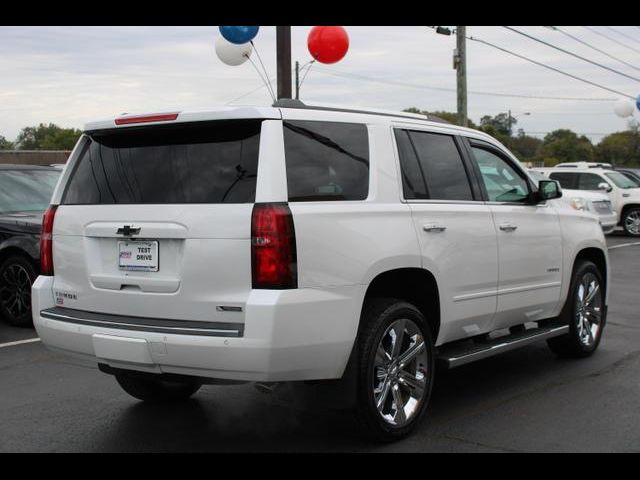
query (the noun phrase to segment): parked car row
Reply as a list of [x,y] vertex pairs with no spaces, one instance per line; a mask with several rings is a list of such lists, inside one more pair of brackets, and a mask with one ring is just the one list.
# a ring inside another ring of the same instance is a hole
[[[549,178],[558,181],[564,190],[573,192],[580,191],[580,195],[584,196],[586,192],[599,192],[607,196],[618,219],[617,226],[621,227],[630,236],[640,236],[640,181],[636,180],[632,175],[610,168],[606,165],[581,162],[574,164],[561,164],[552,168],[538,168],[534,170],[542,173]],[[605,211],[604,205],[599,203],[598,214]]]
[[40,253],[39,246],[43,213],[50,204],[51,197],[61,172],[61,168],[12,165],[0,165],[0,317],[14,326],[28,326],[32,325],[31,310],[31,286],[39,272]]

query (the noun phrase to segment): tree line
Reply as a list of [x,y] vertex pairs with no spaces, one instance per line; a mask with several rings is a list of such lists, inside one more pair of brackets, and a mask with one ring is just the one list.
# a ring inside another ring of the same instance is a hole
[[[552,166],[561,162],[591,161],[611,163],[617,166],[640,167],[640,132],[637,127],[629,130],[611,134],[603,138],[596,146],[586,136],[578,134],[569,129],[558,129],[548,134],[542,139],[527,135],[520,128],[515,135],[513,129],[518,121],[504,112],[494,116],[487,115],[482,117],[479,124],[469,121],[470,128],[481,130],[496,138],[507,147],[523,162],[530,162],[536,165]],[[24,127],[14,142],[8,140],[0,134],[0,150],[71,150],[82,133],[77,129],[60,127],[52,123],[46,124],[42,123],[37,126]],[[408,112],[434,115],[452,123],[456,123],[456,113],[441,111],[428,112],[412,107],[404,111]]]
[[[486,115],[481,118],[479,125],[469,120],[469,128],[480,130],[494,137],[510,149],[520,161],[550,167],[562,162],[571,162],[584,161],[610,163],[616,166],[640,167],[640,130],[636,127],[625,131],[613,133],[603,138],[596,146],[586,136],[578,134],[569,129],[559,129],[549,133],[542,139],[528,135],[521,129],[514,134],[513,128],[517,123],[517,119],[513,118],[509,119],[508,113],[500,113],[494,116]],[[450,112],[438,111],[428,112],[412,107],[404,111],[412,113],[430,114],[452,123],[457,123],[457,114]]]
[[37,126],[32,126],[23,128],[14,142],[10,141],[0,134],[0,150],[72,150],[82,132],[77,129],[60,127],[52,123],[46,124],[42,123]]

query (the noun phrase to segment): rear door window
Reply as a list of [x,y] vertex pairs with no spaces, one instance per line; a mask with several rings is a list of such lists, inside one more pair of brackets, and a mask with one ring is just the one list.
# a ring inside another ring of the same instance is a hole
[[361,124],[313,121],[285,121],[284,126],[284,137],[289,201],[295,202],[318,201],[345,201],[366,200],[369,189],[369,144],[367,127]]
[[396,130],[396,136],[399,152],[405,199],[423,199],[459,201],[473,201],[473,196],[468,176],[460,153],[453,137],[449,135],[418,131]]
[[64,193],[62,204],[200,204],[253,203],[255,199],[261,120],[244,120],[240,121],[221,121],[119,129],[91,133],[80,154]]

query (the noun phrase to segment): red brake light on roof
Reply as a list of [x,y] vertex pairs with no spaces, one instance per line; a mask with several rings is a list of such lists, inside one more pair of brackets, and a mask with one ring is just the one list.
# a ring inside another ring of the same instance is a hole
[[54,272],[53,265],[52,238],[54,219],[57,207],[52,205],[45,212],[43,216],[43,221],[40,242],[40,271],[41,275],[49,276],[53,276]]
[[125,125],[145,123],[149,123],[167,121],[175,121],[178,117],[179,113],[169,113],[165,114],[154,114],[139,116],[133,116],[115,119],[115,125]]
[[252,281],[254,289],[297,289],[297,261],[295,231],[291,212],[287,204],[274,203],[255,204],[252,215],[252,248]]

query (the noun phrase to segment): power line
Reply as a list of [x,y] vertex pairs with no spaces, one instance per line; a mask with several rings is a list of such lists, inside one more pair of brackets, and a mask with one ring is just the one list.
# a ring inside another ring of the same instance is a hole
[[[349,78],[383,84],[428,90],[454,92],[458,90],[451,88],[430,86],[421,84],[414,84],[390,80],[384,80],[364,75],[338,71],[334,69],[329,69],[323,66],[318,66],[315,71],[339,77]],[[545,100],[570,101],[584,101],[607,102],[615,101],[617,99],[611,98],[579,97],[561,97],[503,93],[480,91],[469,91],[470,94],[486,96],[513,98],[538,99]]]
[[605,28],[629,39],[637,43],[640,43],[640,41],[633,37],[616,29],[607,26],[603,27]]
[[555,45],[538,38],[516,29],[508,26],[503,26],[503,28],[516,33],[532,40],[569,55],[591,64],[607,70],[635,81],[640,82],[640,78],[635,77],[607,66],[599,63]]
[[542,67],[556,72],[579,81],[616,94],[628,98],[632,99],[636,98],[627,94],[599,84],[564,71],[554,67],[532,59],[520,54],[511,51],[481,39],[470,37],[465,37],[468,39],[497,49],[501,51]]
[[614,56],[603,50],[590,44],[583,40],[565,31],[558,27],[554,26],[549,26],[547,27],[562,34],[604,55],[616,61],[636,70],[640,71],[640,68],[619,58]]
[[619,45],[629,49],[637,53],[640,53],[640,50],[637,49],[617,40],[617,39],[611,37],[592,28],[587,26],[585,26],[581,27],[589,31],[607,39]]

